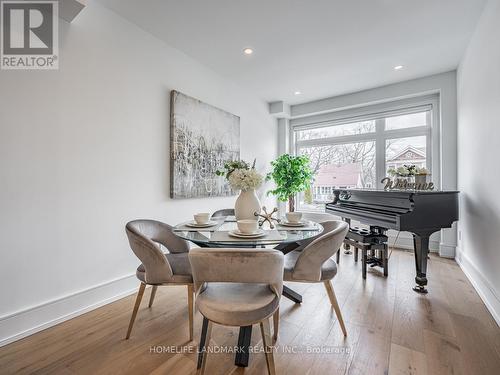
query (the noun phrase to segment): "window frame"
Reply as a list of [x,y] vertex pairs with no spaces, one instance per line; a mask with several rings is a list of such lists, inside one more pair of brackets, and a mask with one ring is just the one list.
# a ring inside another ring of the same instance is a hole
[[[387,140],[417,136],[426,136],[426,165],[429,169],[436,187],[440,188],[440,181],[439,98],[439,94],[428,95],[363,106],[310,116],[291,119],[289,125],[289,136],[290,152],[295,155],[299,154],[299,148],[371,141],[375,143],[375,164],[376,188],[384,188],[380,180],[386,176],[386,151],[385,146]],[[296,140],[296,132],[298,131],[363,121],[364,120],[375,120],[375,132],[351,135],[304,140]],[[427,111],[426,125],[408,128],[385,130],[385,119],[389,117],[421,112]]]

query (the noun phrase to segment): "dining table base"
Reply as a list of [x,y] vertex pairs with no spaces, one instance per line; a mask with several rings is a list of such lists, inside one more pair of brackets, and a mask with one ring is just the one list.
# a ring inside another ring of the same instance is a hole
[[290,288],[284,285],[283,284],[283,288],[282,295],[287,298],[296,303],[302,303],[302,297],[301,295]]
[[200,340],[198,347],[198,354],[197,369],[200,369],[202,365],[203,355],[204,351],[206,351],[206,338],[208,326],[208,319],[204,317],[203,318],[202,328]]
[[[240,328],[238,342],[235,359],[235,365],[239,367],[248,367],[249,359],[249,349],[251,342],[252,326],[245,326]],[[203,320],[201,336],[199,345],[198,354],[197,369],[200,369],[202,365],[203,354],[207,349],[208,343],[206,343],[206,338],[208,323],[208,321],[205,317]]]
[[239,367],[247,367],[249,360],[249,348],[251,343],[252,327],[250,324],[250,326],[240,327],[240,330],[238,340],[238,349],[236,353],[235,360],[235,365]]

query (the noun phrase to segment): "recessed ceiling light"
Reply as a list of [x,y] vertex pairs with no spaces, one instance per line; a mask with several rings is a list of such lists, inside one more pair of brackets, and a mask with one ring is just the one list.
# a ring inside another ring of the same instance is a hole
[[253,52],[254,52],[252,48],[246,48],[243,50],[244,54],[249,55],[253,54]]
[[296,91],[295,90],[294,95],[301,95],[301,91]]
[[399,70],[403,69],[403,66],[402,65],[398,65],[394,67],[394,70]]

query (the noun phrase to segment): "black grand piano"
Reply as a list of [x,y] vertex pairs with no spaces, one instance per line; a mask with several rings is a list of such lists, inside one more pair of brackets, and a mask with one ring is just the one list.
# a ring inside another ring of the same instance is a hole
[[340,189],[334,191],[334,199],[332,203],[327,203],[325,208],[327,212],[340,216],[348,222],[352,219],[371,226],[400,231],[408,231],[413,233],[416,270],[416,280],[417,285],[414,290],[421,293],[426,293],[427,278],[426,274],[427,268],[427,257],[429,250],[429,238],[431,234],[443,228],[451,227],[454,221],[458,220],[458,191],[411,191],[398,190],[394,191],[359,189]]

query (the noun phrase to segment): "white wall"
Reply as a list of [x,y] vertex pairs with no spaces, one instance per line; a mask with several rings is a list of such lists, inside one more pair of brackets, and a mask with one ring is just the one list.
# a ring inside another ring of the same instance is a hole
[[248,160],[258,157],[258,167],[263,169],[277,153],[277,123],[268,113],[268,106],[242,88],[232,84],[177,50],[170,47],[96,3],[91,1],[72,24],[60,20],[60,69],[56,71],[0,71],[0,302],[0,344],[4,343],[127,293],[138,284],[133,274],[138,262],[129,248],[124,229],[126,221],[137,218],[155,218],[172,224],[187,219],[196,211],[210,211],[234,206],[235,197],[181,200],[169,199],[169,92],[175,89],[241,116],[241,157]]
[[459,232],[459,245],[456,258],[473,283],[499,324],[500,324],[500,250],[498,235],[500,228],[500,192],[499,156],[498,152],[500,144],[500,25],[500,0],[491,0],[486,7],[473,37],[458,70],[458,179],[461,192]]
[[[339,111],[401,99],[437,93],[439,94],[439,122],[440,127],[438,132],[433,132],[433,136],[439,135],[439,140],[440,155],[433,155],[433,163],[439,159],[439,180],[441,188],[447,190],[454,190],[457,186],[457,110],[456,87],[456,71],[443,73],[358,92],[319,100],[291,106],[291,118],[298,118]],[[430,249],[439,252],[441,256],[454,258],[456,243],[456,230],[452,229],[442,229],[440,237],[437,233],[431,237]],[[413,249],[413,242],[411,236],[405,232],[398,237],[396,245],[403,248]],[[395,233],[390,231],[390,241],[391,245],[396,240]],[[436,174],[433,170],[433,178],[436,179]]]

